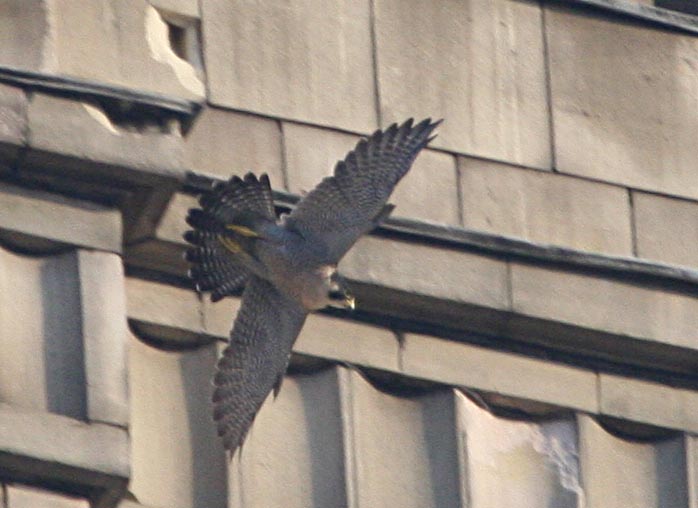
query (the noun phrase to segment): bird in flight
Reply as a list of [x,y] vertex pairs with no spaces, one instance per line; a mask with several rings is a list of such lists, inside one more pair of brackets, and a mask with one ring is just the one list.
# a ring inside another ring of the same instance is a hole
[[416,124],[411,119],[398,126],[394,124],[363,139],[335,167],[334,172],[303,198],[289,214],[277,219],[268,175],[263,174],[258,178],[249,172],[244,178],[233,176],[228,182],[220,182],[198,199],[200,207],[189,210],[186,222],[193,228],[183,236],[191,246],[184,257],[191,265],[189,275],[199,292],[209,292],[214,302],[243,290],[241,306],[231,332],[230,340],[217,364],[214,378],[213,417],[225,448],[232,454],[240,447],[260,408],[271,390],[277,394],[289,362],[292,348],[309,312],[329,306],[354,309],[355,302],[337,271],[337,264],[357,240],[387,218],[395,206],[386,203],[396,185],[407,172],[418,154],[433,138],[431,134],[439,123],[426,119]]

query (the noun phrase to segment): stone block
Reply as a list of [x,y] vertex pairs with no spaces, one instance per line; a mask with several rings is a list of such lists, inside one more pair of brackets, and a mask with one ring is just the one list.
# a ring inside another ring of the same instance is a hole
[[412,116],[446,119],[433,146],[457,152],[547,169],[551,167],[551,147],[540,5],[536,1],[484,0],[425,2],[417,0],[378,0],[375,6],[377,72],[382,124],[386,124]]
[[121,252],[121,217],[118,210],[83,201],[67,198],[53,194],[21,188],[4,183],[0,185],[0,230],[4,230],[12,234],[17,233],[27,236],[64,244],[81,246],[114,252]]
[[28,101],[24,90],[3,84],[0,84],[0,164],[11,165],[16,157],[19,147],[25,145],[26,141],[27,113]]
[[698,99],[695,91],[698,86],[698,38],[672,31],[665,31],[605,16],[586,14],[550,6],[546,11],[546,34],[548,42],[555,144],[555,160],[559,171],[648,190],[688,197],[698,197],[698,174],[694,170],[694,162],[698,156],[694,134],[698,128]]
[[398,368],[398,354],[399,344],[396,336],[390,330],[355,322],[330,317],[319,314],[312,314],[308,319],[294,348],[295,352],[326,358],[332,360],[344,362],[396,372]]
[[280,127],[277,121],[240,113],[209,107],[200,113],[185,139],[185,164],[188,169],[226,180],[234,174],[241,176],[250,171],[256,174],[265,173],[269,174],[273,189],[279,189],[284,187],[281,134]]
[[674,387],[653,382],[607,374],[599,374],[599,385],[600,407],[602,413],[621,418],[643,422],[662,427],[668,427],[698,433],[698,391]]
[[192,228],[186,222],[186,217],[190,208],[199,207],[198,202],[196,197],[184,194],[178,193],[173,195],[166,208],[155,230],[155,239],[172,243],[187,245],[183,238],[183,234]]
[[81,324],[87,395],[87,417],[89,421],[98,421],[128,427],[128,402],[125,341],[128,332],[127,328],[124,271],[121,258],[117,254],[92,251],[78,251],[77,256],[78,270],[80,281]]
[[128,316],[130,320],[159,327],[171,328],[201,333],[203,329],[203,305],[194,291],[156,282],[133,278],[128,278],[126,284],[128,311]]
[[596,374],[594,372],[553,363],[547,361],[432,337],[406,333],[400,353],[401,371],[407,375],[457,386],[461,386],[593,412],[598,410]]
[[690,296],[656,287],[635,285],[631,283],[516,263],[511,263],[513,311],[535,317],[636,338],[656,343],[694,349],[698,343],[698,300]]
[[480,508],[507,508],[515,506],[554,506],[558,508],[575,508],[582,506],[583,494],[580,483],[576,426],[574,420],[561,419],[539,422],[520,421],[498,418],[478,406],[460,393],[456,393],[457,424],[459,433],[459,457],[462,462],[461,471],[465,471],[469,503]]
[[205,92],[203,83],[192,65],[177,56],[168,39],[168,27],[156,9],[145,0],[96,0],[84,5],[72,4],[58,5],[46,0],[7,0],[7,15],[0,16],[0,31],[3,35],[0,54],[0,65],[7,65],[29,70],[57,74],[133,88],[142,91],[197,100],[203,99]]
[[377,127],[376,107],[372,67],[371,26],[369,0],[349,1],[312,0],[304,3],[282,4],[272,2],[208,0],[202,3],[203,38],[211,101],[217,105],[361,132],[369,132]]
[[269,397],[260,411],[244,445],[242,452],[231,461],[229,472],[229,508],[261,508],[281,506],[291,508],[316,508],[349,506],[347,497],[341,409],[336,370],[332,369],[310,375],[287,376],[277,398]]
[[416,294],[498,309],[507,309],[509,305],[507,266],[504,262],[475,254],[420,244],[373,237],[363,237],[351,250],[340,264],[340,271],[346,276],[360,282],[399,290]]
[[558,245],[575,249],[614,255],[632,256],[631,214],[627,189],[546,172],[530,170],[476,159],[461,157],[459,161],[460,178],[464,226],[495,234],[519,237],[535,243]]
[[688,506],[685,451],[682,438],[678,437],[658,442],[648,442],[626,441],[609,433],[588,415],[578,414],[580,461],[582,486],[585,497],[585,506],[589,508],[632,508],[683,507]]
[[446,390],[412,398],[394,396],[375,389],[356,372],[342,369],[340,379],[341,398],[343,402],[345,439],[347,444],[347,474],[350,479],[349,496],[360,506],[400,506],[408,508],[442,508],[460,506],[460,486],[454,402],[452,393]]
[[[398,217],[406,217],[450,224],[459,224],[458,197],[454,156],[426,149],[419,155],[410,171],[398,185],[390,201],[398,206],[392,215]],[[324,177],[332,174],[337,161],[344,158],[349,150],[354,148],[361,137],[335,131],[284,122],[283,126],[286,166],[290,191],[296,193],[304,193],[312,190]]]
[[87,499],[70,496],[65,494],[61,494],[33,487],[23,486],[16,484],[10,484],[7,489],[7,508],[89,508],[90,504]]
[[130,490],[141,503],[158,507],[187,508],[194,506],[226,507],[226,461],[222,445],[217,437],[211,415],[211,379],[216,358],[216,346],[212,345],[192,350],[166,351],[150,347],[132,336],[128,339],[131,404],[132,472]]
[[[0,457],[0,467],[5,468],[10,464],[26,473],[36,474],[38,461],[43,464],[42,475],[46,480],[60,479],[65,483],[75,485],[91,485],[95,487],[121,490],[130,471],[129,452],[129,438],[127,430],[116,426],[97,423],[85,423],[60,415],[21,409],[0,402],[0,449],[3,453]],[[27,458],[28,462],[12,459]],[[88,473],[98,473],[97,477]]]
[[451,225],[460,225],[460,219],[456,162],[455,157],[446,153],[429,150],[421,152],[410,171],[397,186],[390,200],[397,207],[391,216],[398,217],[403,217]]
[[3,12],[0,20],[0,64],[19,68],[40,69],[47,65],[49,58],[43,51],[43,42],[49,38],[49,19],[46,11],[45,0],[6,0],[3,4]]
[[283,140],[289,191],[298,194],[305,194],[313,190],[318,183],[325,177],[331,175],[337,162],[356,146],[361,137],[356,135],[294,123],[282,122]]
[[0,369],[0,399],[15,406],[65,415],[74,418],[126,426],[128,418],[123,342],[126,326],[123,296],[123,270],[120,257],[111,253],[78,251],[47,258],[23,257],[0,249],[0,284],[4,298],[0,313],[0,322],[8,333],[0,340],[9,362]]
[[120,168],[112,170],[111,178],[121,176],[116,171],[125,172],[124,168],[140,173],[146,173],[177,180],[182,178],[184,171],[184,157],[183,142],[178,126],[170,124],[166,126],[148,125],[133,126],[121,125],[98,106],[90,103],[36,93],[31,99],[28,112],[30,152],[25,161],[25,166],[50,166],[54,164],[64,164],[63,158],[54,163],[47,153],[80,160],[81,167],[97,165]]
[[22,256],[0,249],[0,326],[3,331],[0,342],[0,401],[17,407],[60,414],[76,419],[84,419],[86,415],[86,383],[82,334],[80,281],[76,253],[70,252],[62,255],[43,258]]
[[640,192],[633,192],[633,202],[637,251],[637,256],[666,263],[690,266],[694,267],[698,266],[698,253],[695,248],[698,243],[698,203]]

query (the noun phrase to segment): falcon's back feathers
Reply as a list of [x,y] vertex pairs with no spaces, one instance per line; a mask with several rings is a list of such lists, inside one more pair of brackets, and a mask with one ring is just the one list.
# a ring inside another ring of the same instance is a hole
[[199,201],[201,209],[190,209],[186,222],[194,229],[185,233],[185,239],[194,246],[186,252],[186,260],[192,264],[189,274],[199,291],[211,291],[212,300],[217,301],[228,295],[235,294],[241,290],[249,275],[249,271],[245,266],[240,257],[232,256],[230,250],[220,240],[221,236],[233,237],[235,232],[229,228],[241,222],[248,223],[256,217],[265,220],[274,221],[275,217],[272,194],[268,176],[263,174],[259,179],[249,172],[243,179],[234,175],[229,181],[217,183],[210,193],[202,195]]
[[431,140],[430,135],[439,123],[426,119],[414,126],[411,118],[401,125],[393,124],[384,131],[377,131],[367,139],[361,140],[343,161],[339,161],[334,170],[334,175],[326,178],[301,201],[286,220],[286,226],[302,234],[305,238],[322,244],[326,252],[323,262],[335,265],[361,235],[371,230],[390,213],[384,207],[395,186],[407,172],[418,153]]

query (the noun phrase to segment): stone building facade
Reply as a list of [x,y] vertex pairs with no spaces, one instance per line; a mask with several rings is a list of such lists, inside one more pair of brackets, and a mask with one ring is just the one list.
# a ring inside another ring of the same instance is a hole
[[[509,508],[698,508],[698,17],[690,1],[558,0],[0,0],[0,508],[214,508],[319,507]],[[233,297],[214,305],[191,290],[182,258],[185,212],[212,181],[253,170],[270,174],[280,212],[293,206],[361,136],[397,120],[444,117],[437,138],[396,190],[394,218],[358,244],[341,264],[359,301],[356,313],[322,312],[310,318],[298,341],[282,392],[262,409],[240,457],[227,461],[210,419],[211,372],[240,302]]]

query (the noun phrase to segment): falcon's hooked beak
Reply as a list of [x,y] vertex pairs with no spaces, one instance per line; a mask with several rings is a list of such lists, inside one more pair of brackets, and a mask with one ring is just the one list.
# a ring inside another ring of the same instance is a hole
[[346,308],[353,310],[355,310],[355,298],[351,295],[347,294],[345,299],[344,302],[346,306]]
[[350,294],[346,291],[342,289],[337,289],[339,290],[330,291],[329,296],[330,301],[329,304],[332,307],[343,309],[355,310],[355,298]]

